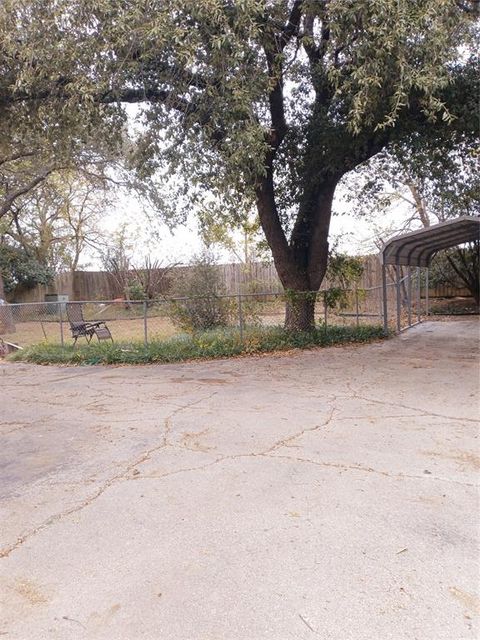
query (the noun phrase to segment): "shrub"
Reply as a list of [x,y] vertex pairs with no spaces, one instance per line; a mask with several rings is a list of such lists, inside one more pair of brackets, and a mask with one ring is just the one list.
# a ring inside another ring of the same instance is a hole
[[2,274],[5,291],[7,293],[14,292],[17,287],[22,287],[26,289],[34,288],[38,284],[48,285],[52,280],[54,275],[51,268],[42,264],[33,257],[28,255],[25,251],[19,248],[8,246],[7,244],[0,246],[0,270]]
[[128,299],[135,301],[140,301],[144,300],[146,296],[145,291],[142,285],[138,280],[134,280],[127,288],[128,294]]
[[235,312],[235,305],[231,299],[224,297],[225,288],[212,255],[206,251],[199,256],[195,257],[189,269],[184,271],[174,278],[172,287],[178,298],[171,300],[169,307],[170,318],[174,324],[187,331],[203,331],[228,326]]

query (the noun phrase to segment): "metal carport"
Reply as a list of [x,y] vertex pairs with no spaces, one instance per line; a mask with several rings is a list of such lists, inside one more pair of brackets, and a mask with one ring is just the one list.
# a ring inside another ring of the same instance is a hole
[[[381,253],[382,271],[383,306],[383,319],[385,334],[388,330],[387,275],[386,270],[388,265],[395,265],[396,279],[396,302],[397,330],[401,331],[401,321],[400,266],[408,266],[408,296],[407,294],[409,326],[413,326],[411,320],[411,275],[410,271],[412,266],[417,268],[417,296],[420,297],[420,268],[427,268],[426,281],[427,310],[428,314],[428,268],[433,257],[438,251],[456,246],[471,241],[480,239],[480,217],[462,216],[454,219],[412,232],[393,237],[385,245]],[[420,323],[420,316],[418,307],[418,321]]]

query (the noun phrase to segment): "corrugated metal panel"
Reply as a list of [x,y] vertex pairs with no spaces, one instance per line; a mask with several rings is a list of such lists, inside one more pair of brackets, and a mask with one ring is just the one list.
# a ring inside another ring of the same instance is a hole
[[439,250],[453,247],[466,242],[480,239],[480,218],[464,216],[452,220],[393,238],[387,242],[382,252],[383,264],[419,266],[424,267],[429,266],[431,259]]

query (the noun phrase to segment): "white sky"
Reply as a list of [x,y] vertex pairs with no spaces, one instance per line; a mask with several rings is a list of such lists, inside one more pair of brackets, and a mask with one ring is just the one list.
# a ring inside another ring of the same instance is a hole
[[[115,209],[105,215],[101,225],[108,235],[125,224],[127,226],[135,262],[141,263],[143,258],[148,255],[166,264],[176,262],[187,263],[203,249],[196,221],[193,217],[186,225],[181,225],[171,230],[159,220],[153,221],[148,219],[135,199],[131,197],[122,200]],[[370,222],[356,218],[350,213],[352,204],[344,203],[339,195],[334,202],[334,210],[340,212],[332,217],[330,237],[332,242],[334,238],[340,237],[338,247],[340,251],[353,255],[362,255],[376,251],[375,246],[375,232]],[[83,262],[87,269],[100,269],[101,265],[99,259],[93,254],[85,255]],[[397,210],[392,212],[380,222],[387,228],[403,217],[402,212]],[[226,250],[218,248],[216,254],[220,262],[236,262],[235,257]]]

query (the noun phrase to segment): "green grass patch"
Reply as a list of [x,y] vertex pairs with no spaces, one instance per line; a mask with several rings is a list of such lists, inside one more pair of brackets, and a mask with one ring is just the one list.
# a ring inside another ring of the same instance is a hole
[[458,299],[449,301],[445,300],[437,304],[432,304],[430,310],[431,315],[479,315],[479,309],[475,304],[473,300],[466,300]]
[[380,326],[347,327],[339,326],[331,326],[327,328],[321,327],[310,332],[288,332],[280,327],[254,327],[245,329],[242,340],[238,329],[213,330],[191,335],[180,335],[160,341],[152,341],[147,346],[139,342],[94,343],[75,347],[44,343],[30,346],[9,356],[9,360],[29,362],[40,364],[66,364],[77,365],[171,363],[195,359],[208,359],[233,356],[243,354],[252,354],[302,348],[366,342],[384,337]]

